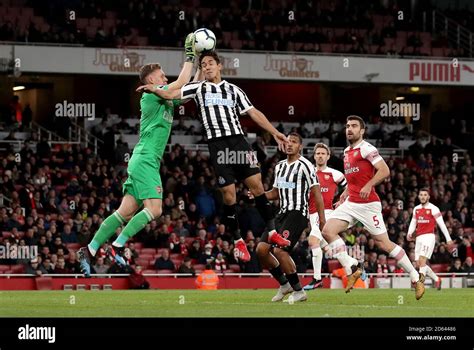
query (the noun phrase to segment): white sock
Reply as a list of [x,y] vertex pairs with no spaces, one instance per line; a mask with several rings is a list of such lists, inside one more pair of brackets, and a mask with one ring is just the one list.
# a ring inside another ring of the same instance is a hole
[[405,252],[400,246],[396,245],[394,249],[389,253],[389,256],[395,258],[400,266],[407,272],[409,273],[411,278],[412,282],[417,282],[419,279],[419,275],[415,268],[413,266]]
[[419,268],[419,272],[425,275],[426,277],[427,271],[427,266],[425,265],[426,266],[422,266]]
[[92,248],[90,244],[88,244],[88,248],[90,253],[91,253],[92,256],[95,256],[96,254],[96,250]]
[[436,282],[440,281],[439,280],[439,277],[434,273],[430,266],[426,265],[426,274]]
[[317,280],[321,280],[321,275],[322,255],[322,249],[319,247],[312,249],[312,253],[313,255],[312,259],[314,274],[314,278]]
[[327,242],[324,238],[320,240],[320,248],[324,249],[327,245],[328,247],[328,243]]
[[347,254],[346,247],[344,241],[340,238],[339,238],[332,242],[328,245],[329,249],[333,252],[333,257],[337,258],[338,260],[344,268],[347,275],[353,274],[352,273],[352,271],[351,266],[359,264],[358,263],[358,261]]

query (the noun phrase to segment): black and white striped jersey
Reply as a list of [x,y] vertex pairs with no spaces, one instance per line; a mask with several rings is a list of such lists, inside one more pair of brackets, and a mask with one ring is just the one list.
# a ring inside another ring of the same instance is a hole
[[181,89],[181,99],[194,99],[197,105],[199,116],[203,125],[208,140],[228,136],[239,135],[243,135],[243,133],[239,118],[239,114],[244,114],[253,107],[247,96],[239,87],[224,80],[216,84],[207,81],[191,82],[185,85]]
[[281,161],[276,165],[275,172],[275,177],[273,187],[277,188],[279,192],[280,202],[280,214],[292,210],[296,210],[301,211],[302,215],[308,216],[309,197],[310,189],[317,184],[319,187],[319,181],[315,173],[314,165],[307,159],[301,156],[297,160],[289,164],[287,159]]

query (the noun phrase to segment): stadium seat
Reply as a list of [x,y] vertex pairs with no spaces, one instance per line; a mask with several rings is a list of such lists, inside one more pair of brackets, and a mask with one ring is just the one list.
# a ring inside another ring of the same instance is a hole
[[11,266],[11,271],[14,273],[23,273],[25,269],[25,266],[21,264],[17,264],[19,265],[15,265]]
[[229,267],[234,273],[236,273],[240,272],[240,266],[236,264],[230,264]]
[[140,258],[140,257],[136,259],[135,260],[136,265],[139,265],[145,268],[149,268],[148,267],[153,265],[154,263],[154,261],[146,258]]
[[205,270],[205,265],[203,264],[197,264],[193,266],[193,267],[197,273],[198,271],[200,272],[204,270]]
[[328,260],[328,268],[329,272],[331,272],[336,269],[340,268],[341,266],[338,260],[334,259],[330,259],[332,260]]
[[138,258],[143,259],[154,260],[155,258],[155,254],[151,254],[143,253],[143,250],[142,252],[139,256]]
[[134,242],[135,248],[135,249],[139,250],[140,248],[140,251],[143,247],[143,243],[139,242]]
[[438,273],[448,272],[447,271],[449,264],[433,264],[430,266],[433,271],[433,272]]
[[66,247],[70,250],[74,250],[74,251],[78,250],[81,246],[81,244],[79,243],[66,243]]
[[142,248],[141,251],[142,256],[143,254],[148,255],[152,255],[156,254],[156,249],[154,248]]
[[156,270],[150,269],[146,269],[141,273],[146,274],[153,274],[157,273]]
[[0,271],[5,272],[5,271],[10,270],[10,265],[0,265]]
[[161,270],[157,270],[157,273],[164,274],[171,274],[176,273],[174,272],[176,271],[167,269],[163,269]]

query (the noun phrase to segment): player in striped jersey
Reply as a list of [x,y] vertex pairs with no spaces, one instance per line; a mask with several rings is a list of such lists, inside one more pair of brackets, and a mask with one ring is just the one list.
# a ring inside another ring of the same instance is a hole
[[[347,185],[347,182],[343,174],[338,170],[328,167],[327,163],[330,157],[330,149],[325,143],[317,143],[314,148],[314,158],[316,165],[316,172],[320,185],[321,192],[324,203],[325,218],[328,219],[333,211],[333,204],[339,185],[344,191]],[[313,279],[309,284],[304,287],[305,290],[310,290],[322,287],[321,268],[322,263],[323,251],[327,247],[327,243],[322,236],[319,226],[319,217],[317,210],[316,202],[314,196],[310,192],[309,203],[309,211],[311,230],[308,240],[309,246],[312,252],[312,261],[314,274]]]
[[323,198],[322,199],[318,181],[312,163],[300,155],[303,147],[301,136],[296,133],[289,133],[289,142],[286,150],[287,158],[276,165],[273,189],[264,193],[269,200],[280,200],[280,210],[276,219],[277,230],[282,233],[284,237],[289,239],[291,243],[288,247],[282,248],[268,244],[264,233],[261,241],[257,247],[257,254],[262,265],[269,270],[273,277],[279,282],[280,286],[277,293],[271,301],[275,302],[282,301],[285,295],[293,292],[290,301],[305,301],[307,297],[299,282],[295,264],[290,255],[291,251],[297,243],[304,230],[308,228],[308,199],[310,193],[314,196],[319,216],[319,223],[321,230],[325,223]]
[[233,235],[237,257],[244,261],[250,261],[250,255],[240,233],[237,217],[236,190],[235,183],[242,180],[255,197],[256,208],[266,223],[266,231],[268,231],[268,242],[285,247],[291,243],[275,231],[275,220],[271,205],[265,195],[259,166],[254,152],[246,140],[239,119],[241,114],[247,114],[254,122],[273,136],[280,150],[283,151],[288,141],[285,135],[276,130],[263,113],[252,105],[244,92],[237,86],[222,79],[221,75],[222,65],[216,51],[206,51],[201,54],[199,60],[205,80],[187,84],[180,89],[172,89],[158,91],[161,97],[168,99],[194,99],[198,108],[199,116],[206,134],[210,157],[224,201],[222,221]]
[[431,258],[435,244],[435,226],[438,225],[442,232],[448,245],[448,250],[452,250],[454,245],[444,221],[441,213],[438,207],[429,202],[430,195],[428,188],[422,188],[419,192],[418,197],[421,203],[414,208],[407,236],[407,241],[413,241],[413,232],[416,235],[415,258],[419,268],[419,272],[432,278],[439,291],[441,288],[441,280],[426,263]]

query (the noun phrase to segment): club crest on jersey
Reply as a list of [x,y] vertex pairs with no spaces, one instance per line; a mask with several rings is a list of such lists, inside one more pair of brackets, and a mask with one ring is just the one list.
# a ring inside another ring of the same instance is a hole
[[226,181],[225,180],[222,176],[219,176],[218,181],[219,184],[221,185],[225,184]]
[[430,215],[431,215],[431,210],[427,210],[427,214]]
[[354,157],[356,157],[357,156],[359,152],[357,151],[354,152]]
[[325,174],[327,175],[323,176],[325,177],[325,180],[329,180],[330,179],[330,175]]

